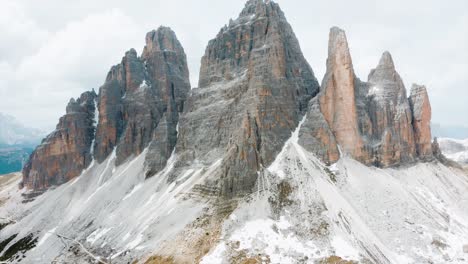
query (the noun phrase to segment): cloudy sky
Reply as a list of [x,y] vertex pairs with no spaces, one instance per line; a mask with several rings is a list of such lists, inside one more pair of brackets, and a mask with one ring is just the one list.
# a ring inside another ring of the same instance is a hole
[[[78,96],[82,91],[100,87],[111,65],[119,63],[126,49],[134,48],[140,53],[144,44],[145,33],[162,25],[170,26],[177,34],[188,56],[192,87],[197,85],[200,60],[207,43],[230,18],[236,18],[244,5],[245,0],[100,0],[65,1],[61,0],[0,0],[0,111],[14,116],[22,122],[32,126],[47,130],[53,129],[59,116],[63,115],[66,104],[70,98]],[[367,0],[343,1],[276,0],[281,6],[299,39],[304,53],[320,82],[324,74],[327,51],[328,31],[331,26],[339,26],[346,30],[357,75],[365,81],[371,68],[375,67],[383,51],[390,50],[407,87],[414,83],[428,85],[433,108],[433,120],[444,125],[468,125],[468,0],[441,1],[437,0],[401,0],[383,1]]]

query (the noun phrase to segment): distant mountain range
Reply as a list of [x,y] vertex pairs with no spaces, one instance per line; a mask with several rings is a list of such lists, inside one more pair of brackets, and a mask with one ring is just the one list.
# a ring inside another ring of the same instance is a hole
[[27,145],[37,145],[45,134],[44,132],[38,129],[28,127],[22,124],[13,117],[2,113],[0,113],[0,146]]
[[41,130],[27,127],[19,122],[14,117],[1,113],[0,114],[0,175],[12,172],[20,171],[23,165],[27,160],[31,152],[40,141],[44,134]]
[[433,136],[443,138],[466,139],[468,138],[468,126],[446,126],[434,123],[432,125],[431,123],[432,132]]
[[440,138],[439,140],[439,144],[442,152],[443,152],[446,157],[463,165],[468,165],[468,139],[463,140],[459,140],[447,138]]

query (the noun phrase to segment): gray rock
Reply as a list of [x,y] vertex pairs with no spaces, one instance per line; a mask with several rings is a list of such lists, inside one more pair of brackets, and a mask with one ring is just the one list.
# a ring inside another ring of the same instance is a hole
[[[147,34],[146,43],[142,56],[139,57],[134,49],[127,51],[121,63],[111,68],[104,84],[100,89],[99,96],[92,92],[84,93],[79,100],[72,99],[67,107],[67,115],[61,118],[56,130],[34,152],[24,170],[24,184],[30,189],[46,188],[52,185],[63,183],[80,174],[90,163],[94,157],[97,162],[103,162],[112,151],[116,151],[116,165],[121,164],[130,158],[140,154],[149,146],[146,165],[149,177],[164,167],[177,142],[177,126],[179,115],[183,110],[190,89],[189,76],[185,53],[174,32],[170,28],[162,27]],[[98,103],[98,123],[96,129],[93,123],[95,116],[95,98]]]
[[270,164],[279,152],[306,111],[309,100],[318,92],[319,86],[310,67],[303,56],[297,40],[283,13],[277,4],[270,1],[249,1],[238,18],[220,31],[215,39],[211,40],[202,59],[200,74],[199,88],[193,90],[180,121],[180,132],[177,153],[186,160],[185,166],[193,160],[211,165],[215,160],[222,158],[222,167],[213,178],[212,185],[217,186],[221,195],[230,197],[250,193],[256,182],[258,171]]

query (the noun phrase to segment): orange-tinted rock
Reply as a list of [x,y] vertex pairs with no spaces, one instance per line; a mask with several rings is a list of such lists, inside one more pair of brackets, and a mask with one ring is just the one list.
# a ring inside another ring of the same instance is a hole
[[336,141],[343,151],[350,154],[354,157],[363,160],[367,159],[364,149],[364,144],[359,132],[355,93],[355,85],[356,79],[346,37],[345,32],[335,27],[331,29],[330,34],[327,64],[327,70],[322,85],[321,92],[319,96],[320,109],[332,132],[335,135]]
[[[116,151],[116,165],[120,165],[131,157],[141,154],[145,148],[149,148],[146,160],[147,175],[151,176],[164,167],[177,142],[177,125],[180,113],[184,108],[184,103],[190,90],[189,76],[185,53],[174,32],[170,28],[160,27],[159,29],[148,33],[146,37],[146,45],[140,58],[132,48],[125,55],[120,64],[112,67],[97,97],[94,92],[85,93],[76,101],[72,100],[67,107],[67,114],[61,119],[56,131],[49,135],[34,152],[24,170],[24,185],[32,189],[44,189],[52,185],[59,185],[79,175],[90,163],[94,159],[98,162],[103,162],[112,151]],[[95,117],[98,121],[97,128],[92,124]],[[96,99],[98,111],[95,116],[95,101]]]
[[428,96],[427,91],[425,86],[413,84],[411,91],[410,97],[409,99],[413,115],[413,124],[415,137],[416,149],[418,156],[424,159],[431,158],[433,153],[432,146],[432,138],[430,125],[431,121],[431,107]]
[[318,83],[309,65],[302,54],[298,41],[279,6],[272,1],[249,0],[237,20],[231,20],[229,24],[219,32],[215,39],[211,40],[202,59],[198,89],[193,89],[180,123],[180,134],[177,146],[177,154],[187,160],[188,164],[193,160],[209,164],[222,156],[223,160],[218,182],[214,183],[222,195],[235,196],[251,192],[257,180],[259,170],[269,165],[280,151],[306,111],[309,100],[318,92]]
[[327,71],[323,81],[320,93],[312,102],[306,120],[301,128],[299,141],[305,148],[314,153],[326,163],[332,163],[339,159],[338,148],[345,154],[368,165],[387,167],[415,161],[418,157],[422,159],[428,159],[432,157],[432,152],[430,142],[430,107],[426,93],[420,90],[415,91],[413,102],[414,107],[410,107],[404,84],[396,70],[391,55],[387,51],[383,54],[377,67],[370,72],[368,82],[361,82],[355,75],[345,33],[341,29],[332,28],[330,33],[329,54],[327,61]]
[[91,147],[95,132],[94,119],[95,104],[96,94],[94,92],[84,92],[77,100],[71,99],[66,109],[66,114],[60,120],[55,131],[47,136],[31,155],[29,160],[23,170],[23,180],[22,185],[30,189],[40,190],[55,185],[59,185],[81,174],[82,170],[86,168],[92,161]]
[[128,51],[120,64],[113,67],[109,73],[105,83],[100,90],[99,99],[99,123],[96,136],[96,159],[101,162],[115,149],[117,166],[129,158],[142,153],[145,148],[149,146],[149,154],[146,162],[149,177],[164,167],[176,143],[177,137],[176,129],[180,112],[183,111],[185,101],[190,90],[188,67],[184,50],[171,29],[160,26],[158,30],[149,32],[146,36],[146,44],[142,56],[138,57],[135,50]]

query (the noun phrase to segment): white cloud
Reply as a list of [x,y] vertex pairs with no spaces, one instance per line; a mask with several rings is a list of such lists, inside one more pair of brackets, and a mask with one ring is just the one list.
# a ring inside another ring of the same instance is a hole
[[27,54],[31,54],[40,44],[44,42],[47,37],[48,31],[38,28],[34,21],[28,18],[21,3],[11,0],[1,0],[0,17],[0,31],[3,39],[0,42],[0,61],[7,61],[11,63],[16,63]]
[[[122,55],[129,47],[140,46],[144,43],[144,33],[133,20],[117,9],[114,9],[103,13],[89,15],[78,21],[70,22],[61,30],[52,34],[43,44],[34,55],[25,57],[13,71],[5,62],[0,69],[0,74],[5,75],[8,69],[9,81],[9,100],[0,106],[0,111],[12,113],[21,120],[41,128],[53,126],[63,112],[70,97],[77,97],[80,93],[93,87],[97,88],[102,84],[111,65],[119,63]],[[4,87],[0,91],[5,94]]]

